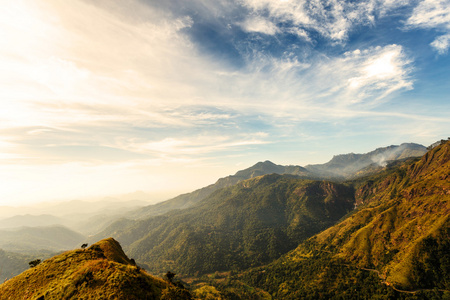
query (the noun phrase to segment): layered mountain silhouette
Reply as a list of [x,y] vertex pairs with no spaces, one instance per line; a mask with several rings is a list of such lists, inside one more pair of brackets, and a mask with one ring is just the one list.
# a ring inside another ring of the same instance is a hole
[[45,249],[46,250],[57,251],[71,249],[83,241],[86,237],[61,225],[55,225],[53,226],[24,227],[0,230],[0,249],[18,252],[26,252]]
[[[343,180],[356,177],[361,176],[378,171],[387,164],[387,162],[404,159],[410,157],[418,157],[427,152],[426,147],[412,143],[405,143],[398,146],[394,145],[377,149],[365,154],[356,154],[352,153],[335,156],[332,160],[327,163],[318,165],[309,165],[305,167],[297,166],[284,166],[275,164],[269,161],[259,162],[253,166],[237,172],[236,174],[221,178],[217,182],[213,184],[190,193],[180,195],[172,199],[157,204],[144,207],[137,210],[132,213],[127,215],[127,218],[137,219],[141,219],[152,216],[163,214],[174,209],[182,209],[190,207],[221,188],[232,186],[244,180],[260,176],[274,173],[282,175],[285,174],[295,175],[302,178],[313,179],[322,179]],[[368,170],[366,169],[372,165],[372,169]]]
[[[182,276],[189,276],[190,288],[197,299],[360,299],[371,298],[394,299],[444,299],[450,296],[450,228],[450,142],[441,141],[439,146],[427,149],[414,143],[380,148],[368,153],[339,155],[324,165],[294,166],[280,166],[269,161],[261,162],[234,175],[219,179],[215,184],[161,203],[133,211],[90,239],[89,243],[112,236],[84,250],[69,251],[46,261],[1,285],[0,299],[25,286],[19,297],[36,299],[84,298],[89,294],[106,298],[118,295],[125,299],[187,299],[192,296],[178,284],[150,277],[124,254],[117,241],[124,247],[125,252],[136,260],[139,265],[160,276],[170,270]],[[33,289],[27,282],[40,288]],[[0,255],[9,256],[4,250]],[[50,274],[43,280],[43,274]]]
[[[151,216],[137,220],[123,219],[111,225],[103,232],[93,237],[92,240],[113,236],[120,240],[127,251],[154,273],[160,274],[169,268],[185,274],[202,274],[219,270],[242,269],[267,263],[294,248],[302,241],[332,225],[356,206],[354,185],[335,183],[328,181],[304,179],[315,176],[304,168],[296,166],[280,166],[267,161],[256,164],[250,168],[238,172],[234,175],[219,180],[216,184],[189,194],[180,196],[159,205],[147,207],[143,210],[155,212],[155,207],[167,209],[173,205],[183,203],[184,209],[172,210],[165,213],[161,209],[158,216]],[[350,154],[342,157],[338,161],[345,161],[353,170],[352,176],[383,156],[392,160],[399,159],[415,154],[425,147],[414,144],[401,144],[403,145],[377,149],[369,154],[361,155]],[[334,170],[338,164],[335,157],[328,165],[330,170]]]
[[385,167],[390,162],[398,160],[401,160],[412,157],[419,157],[426,153],[426,147],[418,144],[410,143],[405,143],[398,146],[391,146],[380,148],[365,154],[356,154],[352,153],[348,154],[334,156],[330,161],[324,164],[308,165],[305,168],[310,172],[322,177],[337,179],[348,179],[357,177],[362,175],[366,175],[366,173],[361,171],[366,169],[371,166],[374,167]]
[[48,226],[60,224],[64,222],[61,218],[51,215],[47,214],[37,215],[25,214],[27,215],[18,215],[0,220],[0,228],[10,228],[27,227]]
[[131,300],[138,299],[191,299],[189,292],[183,288],[168,281],[151,276],[144,271],[125,255],[119,243],[113,239],[109,238],[101,241],[85,249],[69,251],[46,260],[34,267],[0,285],[0,299],[127,299]]

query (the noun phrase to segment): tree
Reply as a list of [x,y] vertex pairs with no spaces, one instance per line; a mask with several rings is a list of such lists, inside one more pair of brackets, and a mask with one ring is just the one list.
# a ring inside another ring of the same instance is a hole
[[29,266],[32,268],[35,267],[41,263],[41,259],[37,259],[29,262]]
[[82,243],[81,248],[84,249],[89,245],[86,243],[84,244],[83,245]]
[[165,274],[165,278],[166,277],[168,281],[172,283],[172,281],[176,274],[170,271],[169,271]]

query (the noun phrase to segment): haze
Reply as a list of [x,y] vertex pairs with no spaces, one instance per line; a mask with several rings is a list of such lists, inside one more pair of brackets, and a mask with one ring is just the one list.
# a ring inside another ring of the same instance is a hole
[[428,145],[449,135],[450,91],[450,0],[401,1],[381,0],[320,2],[267,0],[213,1],[165,1],[135,0],[121,1],[1,0],[0,23],[0,205],[19,205],[42,201],[119,194],[140,190],[160,195],[191,191],[260,161],[270,160],[278,164],[297,164],[324,163],[334,155],[354,151],[362,153],[387,145],[413,142]]

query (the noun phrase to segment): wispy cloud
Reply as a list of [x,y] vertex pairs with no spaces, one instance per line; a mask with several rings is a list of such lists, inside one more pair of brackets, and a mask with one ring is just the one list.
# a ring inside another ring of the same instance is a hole
[[[252,164],[256,154],[280,157],[286,152],[284,144],[297,149],[302,142],[326,138],[361,134],[361,127],[380,129],[379,120],[401,120],[409,124],[447,124],[443,117],[424,112],[391,111],[387,104],[395,105],[394,97],[413,90],[418,70],[408,45],[391,40],[352,43],[351,36],[359,30],[377,30],[377,21],[409,2],[388,0],[346,1],[329,0],[323,1],[257,0],[172,2],[129,0],[125,6],[122,1],[71,1],[70,5],[60,0],[3,1],[0,13],[0,123],[0,159],[3,178],[16,166],[16,177],[25,176],[28,182],[39,173],[39,165],[52,174],[48,179],[62,183],[61,174],[73,171],[77,178],[93,173],[95,178],[121,172],[133,176],[143,176],[144,172],[159,172],[168,164],[167,175],[183,166],[220,165],[228,170],[236,163]],[[448,9],[443,0],[435,7],[427,0],[419,3],[405,24],[407,29],[436,29],[443,33],[431,45],[444,55],[448,48]],[[399,122],[393,122],[400,133],[409,130]],[[239,157],[240,161],[225,161],[230,157]],[[439,130],[434,129],[423,134],[432,134]]]
[[438,53],[442,55],[447,53],[449,48],[450,48],[450,34],[448,34],[440,36],[434,40],[431,44],[432,47],[435,48]]
[[[350,32],[355,26],[371,24],[374,24],[376,17],[385,15],[390,11],[401,6],[407,5],[408,1],[377,0],[359,1],[355,2],[351,1],[339,1],[335,0],[321,1],[293,1],[289,0],[285,1],[273,0],[242,0],[242,3],[260,17],[263,16],[276,22],[283,22],[286,32],[292,32],[292,30],[301,30],[303,33],[305,29],[315,31],[332,41],[341,43],[346,41]],[[280,33],[284,30],[277,29]]]
[[268,20],[260,17],[256,17],[254,18],[250,18],[244,21],[241,25],[244,31],[250,32],[254,32],[263,33],[269,35],[273,35],[280,31],[279,30],[277,26],[275,24]]
[[446,0],[423,0],[415,7],[412,14],[405,23],[408,28],[418,28],[433,29],[445,33],[442,35],[437,37],[431,44],[439,54],[445,54],[450,46],[450,1]]

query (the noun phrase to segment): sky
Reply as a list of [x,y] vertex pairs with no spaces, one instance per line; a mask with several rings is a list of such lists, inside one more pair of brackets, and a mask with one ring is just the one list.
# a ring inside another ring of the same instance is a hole
[[0,0],[0,200],[0,205],[20,205],[43,201],[67,200],[132,192],[142,190],[163,198],[194,190],[264,160],[285,165],[302,165],[327,162],[336,154],[369,152],[379,147],[411,142],[427,145],[450,135],[450,0],[364,0],[358,1],[308,0],[119,0]]

